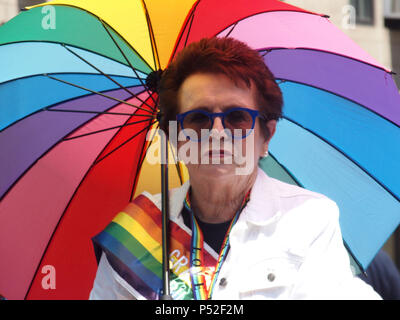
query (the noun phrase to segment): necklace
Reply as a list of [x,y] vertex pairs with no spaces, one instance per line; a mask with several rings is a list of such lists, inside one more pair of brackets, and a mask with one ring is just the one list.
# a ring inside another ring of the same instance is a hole
[[203,248],[204,250],[204,241],[203,234],[199,226],[191,207],[189,191],[187,194],[184,203],[185,206],[191,214],[192,239],[191,243],[190,264],[190,272],[193,295],[195,300],[202,300],[211,299],[212,295],[221,267],[227,256],[230,247],[229,242],[229,235],[233,227],[237,221],[241,212],[249,200],[250,189],[246,194],[239,209],[233,218],[225,235],[219,255],[215,267],[208,267],[204,265]]

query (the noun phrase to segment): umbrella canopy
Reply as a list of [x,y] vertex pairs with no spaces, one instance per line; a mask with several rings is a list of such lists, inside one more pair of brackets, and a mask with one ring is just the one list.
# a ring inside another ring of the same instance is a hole
[[[189,43],[210,36],[231,36],[243,41],[260,52],[278,80],[284,95],[284,116],[270,145],[271,156],[259,164],[271,175],[327,195],[337,202],[341,210],[340,220],[345,243],[364,269],[398,224],[400,219],[399,163],[400,153],[396,145],[400,140],[400,97],[389,72],[330,23],[327,18],[274,0],[232,1],[193,0],[143,1],[124,1],[77,0],[51,2],[53,7],[32,7],[0,28],[0,63],[6,63],[0,76],[0,145],[2,152],[0,159],[0,255],[0,273],[0,293],[10,299],[87,299],[95,275],[96,265],[90,240],[143,188],[154,187],[159,172],[147,167],[146,175],[141,171],[142,185],[138,178],[147,146],[145,135],[155,121],[157,95],[145,89],[144,80],[149,72],[165,67],[175,54]],[[55,266],[56,274],[56,289],[46,289],[42,282],[47,265]],[[176,177],[170,186],[179,185]]]
[[[337,202],[341,211],[340,220],[344,241],[359,266],[364,270],[378,251],[399,224],[400,220],[400,112],[400,96],[390,70],[381,65],[330,22],[327,16],[296,10],[274,8],[265,12],[239,18],[218,33],[219,37],[229,36],[245,42],[251,47],[258,50],[280,84],[284,99],[284,118],[278,125],[276,134],[270,144],[270,157],[261,161],[260,165],[269,175],[326,195]],[[237,14],[235,6],[220,7],[211,1],[196,2],[196,10],[189,16],[190,24],[182,30],[187,40],[178,42],[177,51],[188,42],[199,40],[212,28],[221,29],[225,21],[219,10],[224,10],[224,14]]]

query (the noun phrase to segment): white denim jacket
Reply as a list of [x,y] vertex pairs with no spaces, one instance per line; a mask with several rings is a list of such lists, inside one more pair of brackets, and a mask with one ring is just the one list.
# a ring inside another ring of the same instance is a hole
[[[242,212],[230,235],[230,251],[221,269],[212,299],[371,299],[380,299],[379,295],[367,284],[352,274],[348,254],[344,246],[339,225],[339,211],[335,202],[320,194],[268,177],[259,167],[258,174],[250,195],[250,200]],[[135,299],[140,297],[134,289],[112,269],[103,253],[101,258],[93,288],[89,299]],[[187,230],[181,214],[184,199],[189,187],[189,181],[180,187],[171,191],[171,203],[170,218]],[[161,209],[161,195],[150,197],[157,206]]]

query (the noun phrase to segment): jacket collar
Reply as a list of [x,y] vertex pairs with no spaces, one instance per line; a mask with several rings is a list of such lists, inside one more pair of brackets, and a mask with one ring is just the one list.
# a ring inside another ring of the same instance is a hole
[[[262,169],[258,167],[257,177],[250,193],[250,199],[240,216],[240,220],[244,219],[250,223],[256,225],[263,226],[273,222],[280,217],[280,201],[279,196],[276,191],[276,187],[274,183],[274,179],[270,178]],[[184,201],[185,198],[190,186],[190,181],[186,181],[181,187],[174,189],[170,191],[170,219],[174,221],[182,220],[180,214],[182,210]]]
[[281,214],[280,209],[280,199],[277,193],[276,186],[273,178],[269,177],[262,169],[258,167],[257,177],[251,191],[250,200],[241,215],[242,219],[245,219],[246,221],[255,225],[263,226],[271,223],[279,218]]

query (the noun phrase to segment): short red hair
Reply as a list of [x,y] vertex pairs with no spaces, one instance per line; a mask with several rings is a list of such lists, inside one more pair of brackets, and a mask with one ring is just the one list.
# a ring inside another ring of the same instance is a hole
[[[253,50],[244,43],[232,38],[205,38],[197,42],[192,43],[178,53],[174,59],[163,73],[161,79],[159,88],[160,108],[163,114],[159,127],[168,133],[168,124],[170,120],[176,120],[176,116],[180,111],[177,99],[178,92],[183,82],[191,75],[197,73],[207,73],[224,74],[234,81],[236,85],[243,83],[250,89],[252,81],[255,84],[258,94],[256,98],[261,115],[267,120],[279,120],[282,116],[282,112],[283,100],[281,91],[272,74],[257,51]],[[266,126],[261,126],[264,130],[266,137],[270,136]]]

